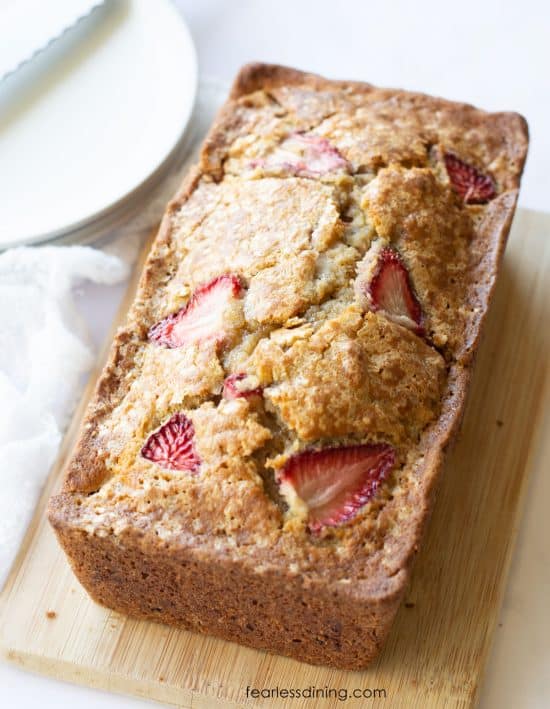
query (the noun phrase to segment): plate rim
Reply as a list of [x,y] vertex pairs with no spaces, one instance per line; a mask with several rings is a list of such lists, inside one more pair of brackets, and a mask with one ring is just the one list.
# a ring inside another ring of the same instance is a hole
[[185,38],[190,57],[190,64],[187,68],[189,75],[189,93],[190,99],[184,112],[180,130],[172,146],[160,156],[151,169],[141,176],[139,180],[135,181],[131,188],[100,209],[89,213],[77,221],[71,221],[53,230],[42,232],[38,234],[29,234],[4,243],[0,237],[0,253],[9,249],[24,246],[30,246],[59,239],[92,225],[96,221],[103,219],[111,212],[115,214],[137,192],[145,188],[148,182],[155,183],[161,179],[161,173],[170,163],[187,139],[187,134],[191,124],[197,102],[199,78],[197,49],[185,17],[179,8],[170,0],[163,0],[164,6],[170,10],[179,19],[179,26]]

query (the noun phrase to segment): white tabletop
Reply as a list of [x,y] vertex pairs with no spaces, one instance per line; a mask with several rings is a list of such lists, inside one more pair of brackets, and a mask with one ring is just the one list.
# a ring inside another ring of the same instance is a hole
[[[519,205],[550,212],[550,55],[549,46],[550,6],[541,0],[524,0],[520,3],[495,0],[465,0],[449,3],[433,0],[399,0],[371,2],[364,0],[223,0],[175,0],[187,18],[197,46],[201,73],[230,81],[241,64],[255,59],[291,65],[334,77],[363,79],[375,84],[408,88],[470,102],[491,110],[516,110],[524,114],[530,123],[531,147]],[[550,527],[546,508],[550,493],[550,475],[531,480],[505,599],[481,694],[482,709],[537,709],[550,706],[550,544]],[[148,707],[149,703],[65,684],[25,673],[0,663],[0,697],[2,705],[21,709],[76,704],[82,709]],[[98,344],[105,334],[122,288],[87,288],[82,305]]]

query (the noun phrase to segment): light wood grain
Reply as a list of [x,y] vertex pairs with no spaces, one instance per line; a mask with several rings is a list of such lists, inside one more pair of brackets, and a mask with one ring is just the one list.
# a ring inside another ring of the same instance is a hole
[[384,651],[370,669],[360,673],[329,670],[254,651],[233,644],[154,624],[132,620],[92,604],[73,576],[44,517],[45,501],[57,483],[74,441],[85,399],[67,436],[60,459],[50,479],[32,525],[1,598],[0,638],[4,655],[23,667],[73,681],[133,694],[184,707],[304,707],[361,706],[359,699],[343,704],[335,700],[246,700],[246,687],[283,688],[384,689],[387,697],[363,702],[372,707],[415,708],[470,707],[474,705],[502,597],[528,476],[550,458],[550,432],[542,430],[542,411],[550,402],[548,379],[550,303],[550,216],[522,210],[517,216],[479,357],[462,434],[448,461],[428,535],[418,559],[411,584]]

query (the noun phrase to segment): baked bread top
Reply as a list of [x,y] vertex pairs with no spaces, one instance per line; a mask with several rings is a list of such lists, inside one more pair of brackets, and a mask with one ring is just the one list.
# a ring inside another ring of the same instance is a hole
[[335,82],[281,67],[251,65],[241,72],[204,145],[200,160],[165,214],[125,327],[119,332],[86,419],[79,445],[53,512],[89,534],[112,534],[169,549],[192,546],[198,554],[223,555],[260,569],[269,567],[353,586],[353,593],[382,594],[401,585],[419,538],[443,452],[458,425],[475,349],[513,211],[527,147],[526,122],[516,113],[489,114],[472,107],[417,94],[349,82]]

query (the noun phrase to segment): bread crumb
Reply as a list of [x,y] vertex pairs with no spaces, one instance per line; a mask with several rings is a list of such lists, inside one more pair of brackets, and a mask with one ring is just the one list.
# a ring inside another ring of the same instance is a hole
[[57,613],[56,612],[52,610],[48,610],[46,613],[46,617],[49,619],[54,619],[57,617]]

